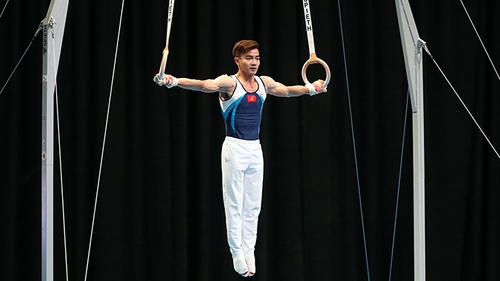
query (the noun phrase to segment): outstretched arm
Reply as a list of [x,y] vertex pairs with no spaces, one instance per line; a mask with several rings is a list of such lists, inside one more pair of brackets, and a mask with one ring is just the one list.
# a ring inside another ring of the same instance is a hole
[[235,86],[235,81],[227,75],[222,75],[214,79],[210,79],[202,80],[186,78],[176,78],[171,75],[164,75],[163,80],[159,80],[157,74],[153,80],[160,86],[165,86],[171,88],[177,86],[181,88],[194,91],[198,91],[206,93],[212,93],[216,92],[223,93],[231,93]]
[[272,95],[280,97],[294,97],[304,95],[306,94],[311,96],[319,93],[323,93],[328,90],[324,87],[324,80],[318,80],[310,84],[304,86],[298,85],[290,86],[286,86],[281,83],[277,82],[270,77],[266,76],[261,76],[262,79],[267,88],[267,92]]

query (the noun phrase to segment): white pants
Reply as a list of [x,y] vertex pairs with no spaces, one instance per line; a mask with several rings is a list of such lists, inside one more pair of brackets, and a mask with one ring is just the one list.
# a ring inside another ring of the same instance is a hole
[[222,146],[221,161],[223,188],[223,197],[225,212],[228,244],[233,258],[240,253],[247,254],[253,252],[256,244],[258,219],[261,207],[263,177],[264,167],[262,150],[259,140],[250,141],[238,139],[227,136]]

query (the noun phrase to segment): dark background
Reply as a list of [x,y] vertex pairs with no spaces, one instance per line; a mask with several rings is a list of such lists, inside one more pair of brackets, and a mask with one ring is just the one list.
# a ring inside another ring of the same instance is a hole
[[[252,280],[369,280],[365,259],[348,100],[350,92],[371,280],[388,280],[406,102],[407,85],[394,1],[341,1],[350,89],[346,85],[337,1],[319,0],[311,2],[317,55],[328,63],[333,73],[327,94],[289,99],[267,98],[260,135],[266,164],[263,201],[256,252],[258,274]],[[88,280],[238,280],[226,242],[220,172],[220,149],[225,133],[216,95],[156,87],[151,78],[158,70],[165,39],[167,1],[147,1],[127,0],[125,6],[90,262]],[[426,148],[427,280],[500,280],[500,162],[428,55],[424,57]],[[69,272],[70,280],[83,280],[111,80],[121,1],[70,1],[58,78]],[[276,0],[262,1],[189,0],[175,2],[167,72],[177,76],[204,79],[237,72],[230,51],[237,40],[249,38],[259,41],[262,61],[259,72],[287,85],[302,84],[300,70],[309,56],[301,1]],[[40,168],[42,36],[38,36],[0,98],[0,270],[3,280],[40,280]],[[420,35],[495,147],[500,148],[499,82],[459,0],[427,1],[410,1]],[[0,82],[3,86],[47,11],[49,1],[16,1],[9,3],[0,22]],[[407,122],[392,280],[413,280],[412,134],[410,117]],[[500,1],[463,0],[496,65],[500,62]],[[55,280],[65,280],[58,165],[55,169],[56,245]],[[311,66],[308,80],[323,78],[323,69]]]

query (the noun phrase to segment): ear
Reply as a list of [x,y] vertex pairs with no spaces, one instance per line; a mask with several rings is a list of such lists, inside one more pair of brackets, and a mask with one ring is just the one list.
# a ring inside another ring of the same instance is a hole
[[235,64],[239,66],[239,57],[234,57],[234,60]]

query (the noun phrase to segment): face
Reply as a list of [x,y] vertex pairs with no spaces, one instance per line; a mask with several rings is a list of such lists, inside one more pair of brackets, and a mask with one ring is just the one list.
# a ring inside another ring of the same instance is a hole
[[257,49],[253,49],[244,54],[239,57],[235,57],[235,62],[238,66],[239,70],[244,74],[249,75],[256,75],[257,72],[260,65],[260,59],[259,50]]

